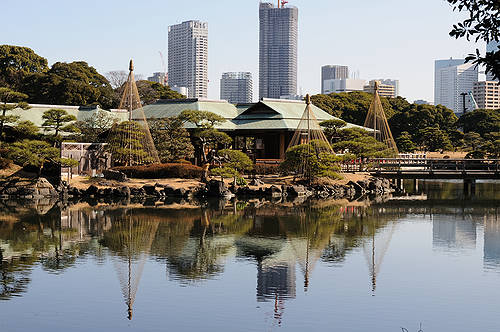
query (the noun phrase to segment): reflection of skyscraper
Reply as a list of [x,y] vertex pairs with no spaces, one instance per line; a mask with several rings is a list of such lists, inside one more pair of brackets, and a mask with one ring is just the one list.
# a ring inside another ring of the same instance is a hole
[[488,218],[486,218],[484,225],[484,267],[498,269],[500,268],[500,222],[495,215]]
[[257,274],[257,298],[259,302],[265,302],[266,300],[273,299],[277,296],[282,299],[291,298],[295,298],[296,294],[296,288],[295,265],[290,263],[283,263],[282,265],[266,266],[259,262]]
[[443,249],[474,249],[476,246],[476,223],[471,220],[457,220],[451,216],[434,216],[433,225],[433,247]]

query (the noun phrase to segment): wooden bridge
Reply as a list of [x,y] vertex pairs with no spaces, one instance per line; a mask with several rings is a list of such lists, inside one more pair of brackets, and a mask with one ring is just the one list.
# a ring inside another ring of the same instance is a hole
[[466,181],[471,181],[488,179],[495,180],[500,180],[500,159],[413,159],[391,158],[381,158],[379,159],[370,159],[368,163],[368,170],[372,176],[393,179],[462,179]]

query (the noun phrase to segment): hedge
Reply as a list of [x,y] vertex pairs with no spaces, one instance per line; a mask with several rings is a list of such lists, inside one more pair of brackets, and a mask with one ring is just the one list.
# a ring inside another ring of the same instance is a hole
[[122,166],[113,168],[113,169],[124,173],[130,178],[147,179],[174,178],[197,179],[201,178],[204,170],[200,167],[189,164],[170,163],[168,164],[155,164],[144,166]]
[[276,175],[280,173],[280,165],[276,164],[277,165],[263,164],[256,164],[255,166],[254,164],[254,169],[248,173],[251,173],[259,175]]

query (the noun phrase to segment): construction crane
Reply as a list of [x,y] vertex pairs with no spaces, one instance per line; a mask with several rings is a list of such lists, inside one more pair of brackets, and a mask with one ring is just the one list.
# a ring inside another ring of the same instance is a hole
[[464,92],[460,94],[462,97],[463,114],[465,114],[469,109],[468,105],[469,106],[471,107],[471,111],[473,111],[479,108],[479,107],[471,91],[467,91],[469,92]]
[[470,100],[471,105],[472,103],[473,110],[479,109],[479,107],[471,91],[469,91],[468,93]]
[[285,8],[283,7],[289,2],[285,0],[278,0],[278,8],[280,8],[280,1],[281,3],[281,8]]
[[168,86],[168,74],[165,62],[164,57],[161,51],[159,51],[160,56],[162,65],[163,72],[164,74],[163,85]]

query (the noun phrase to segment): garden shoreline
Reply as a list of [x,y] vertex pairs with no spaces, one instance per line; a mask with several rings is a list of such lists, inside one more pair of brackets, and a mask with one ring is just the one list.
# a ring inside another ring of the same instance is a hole
[[389,180],[370,177],[369,173],[344,174],[344,180],[330,180],[318,181],[312,184],[294,182],[292,177],[264,176],[247,179],[248,186],[234,186],[231,180],[222,181],[215,178],[210,179],[206,183],[192,179],[127,179],[116,173],[103,178],[76,177],[70,180],[69,184],[54,186],[45,178],[28,178],[8,177],[0,182],[0,199],[11,199],[36,200],[47,198],[56,199],[64,201],[69,200],[89,199],[104,200],[129,199],[136,201],[146,200],[150,201],[181,200],[189,202],[194,201],[203,201],[209,199],[249,199],[256,198],[277,201],[291,201],[298,200],[303,201],[310,198],[329,199],[342,199],[353,200],[365,195],[382,196],[398,190]]

